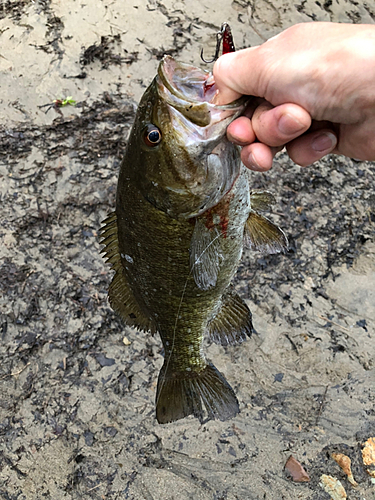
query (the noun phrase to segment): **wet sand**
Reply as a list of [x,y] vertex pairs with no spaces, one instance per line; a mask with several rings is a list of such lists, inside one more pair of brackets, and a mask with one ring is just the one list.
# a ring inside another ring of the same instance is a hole
[[[246,250],[234,286],[252,310],[256,335],[240,346],[226,348],[207,344],[207,354],[235,389],[240,402],[241,414],[227,422],[211,421],[201,424],[191,417],[162,427],[155,421],[154,400],[158,372],[163,362],[160,338],[124,327],[107,303],[107,289],[113,274],[99,255],[98,232],[102,221],[114,208],[118,170],[138,100],[156,72],[159,59],[166,53],[200,66],[200,47],[213,51],[214,35],[224,20],[230,22],[238,48],[256,44],[296,22],[327,21],[374,23],[375,2],[298,2],[199,1],[107,1],[99,2],[18,0],[0,5],[0,76],[2,108],[0,178],[1,219],[0,250],[0,498],[7,500],[144,499],[148,500],[197,499],[289,499],[322,500],[331,498],[319,485],[322,473],[339,478],[350,499],[375,499],[375,487],[362,465],[361,446],[375,431],[375,239],[375,165],[332,156],[305,170],[295,165],[281,152],[270,173],[252,173],[253,189],[266,188],[275,194],[277,202],[270,217],[282,227],[290,239],[290,250],[286,255],[265,256]],[[300,462],[310,476],[310,482],[294,483],[283,469],[290,454]],[[331,456],[334,450],[350,456],[357,487],[353,487]],[[78,104],[47,111],[39,107],[70,95]]]

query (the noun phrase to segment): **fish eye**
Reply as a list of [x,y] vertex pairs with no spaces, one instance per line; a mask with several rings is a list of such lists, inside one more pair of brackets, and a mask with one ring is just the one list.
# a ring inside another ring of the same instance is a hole
[[161,141],[162,137],[161,130],[160,132],[159,128],[152,124],[148,124],[145,128],[143,134],[144,141],[146,145],[150,147],[154,147],[158,145]]

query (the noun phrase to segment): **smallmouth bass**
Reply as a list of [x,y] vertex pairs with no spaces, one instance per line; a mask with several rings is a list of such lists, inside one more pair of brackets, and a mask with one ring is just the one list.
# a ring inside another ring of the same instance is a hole
[[120,171],[115,212],[106,219],[102,232],[105,256],[116,272],[109,290],[109,303],[127,324],[143,331],[158,332],[163,342],[165,357],[158,381],[156,399],[156,417],[159,423],[172,422],[192,414],[202,421],[205,412],[209,419],[228,420],[240,411],[235,393],[222,374],[205,357],[202,346],[206,334],[215,342],[225,346],[240,343],[252,334],[252,315],[245,302],[229,288],[239,264],[245,239],[251,248],[266,252],[280,252],[287,247],[286,237],[280,229],[257,212],[266,209],[274,200],[269,192],[250,192],[247,169],[241,164],[238,147],[226,140],[226,128],[243,110],[247,100],[243,98],[230,104],[218,106],[212,103],[216,90],[210,74],[198,68],[177,62],[167,55],[160,63],[157,75],[141,99]]

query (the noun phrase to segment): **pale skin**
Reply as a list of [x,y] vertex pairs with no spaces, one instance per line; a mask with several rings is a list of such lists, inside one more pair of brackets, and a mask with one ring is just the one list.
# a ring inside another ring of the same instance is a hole
[[244,164],[252,170],[265,171],[271,169],[273,156],[284,147],[293,161],[302,166],[309,165],[330,153],[341,154],[361,160],[375,161],[375,25],[359,25],[328,23],[305,23],[293,26],[259,46],[223,55],[216,61],[213,71],[218,91],[215,103],[220,104],[229,103],[243,95],[254,96],[244,114],[233,122],[227,129],[228,138],[242,147],[241,157]]

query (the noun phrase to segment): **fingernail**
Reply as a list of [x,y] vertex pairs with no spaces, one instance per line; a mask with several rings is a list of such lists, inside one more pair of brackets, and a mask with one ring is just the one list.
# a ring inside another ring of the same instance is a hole
[[220,100],[221,96],[218,90],[216,90],[216,91],[212,99],[211,98],[211,103],[215,105],[221,105],[221,104]]
[[259,165],[254,156],[251,152],[248,157],[248,162],[246,162],[252,165],[248,167],[251,169],[257,171],[263,171],[264,169]]
[[321,134],[317,136],[316,136],[312,143],[312,149],[320,153],[323,153],[327,151],[331,151],[336,145],[337,144],[337,140],[336,136],[332,133],[328,132],[325,132]]
[[306,125],[302,123],[289,113],[285,113],[279,118],[278,125],[279,131],[283,134],[287,136],[293,135],[305,129]]

